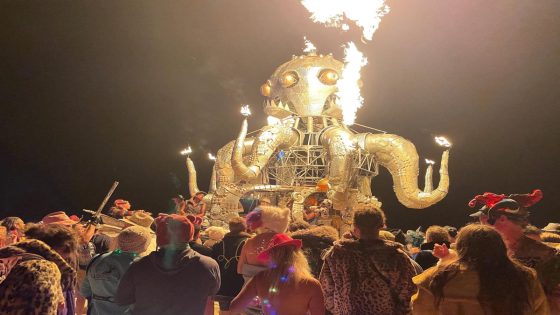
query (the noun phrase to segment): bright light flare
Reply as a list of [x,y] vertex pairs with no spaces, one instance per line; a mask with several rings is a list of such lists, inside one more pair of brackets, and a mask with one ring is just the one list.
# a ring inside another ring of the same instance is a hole
[[188,147],[184,149],[179,153],[182,155],[190,155],[192,153],[192,149],[189,145]]
[[212,153],[208,153],[208,156],[209,160],[214,161],[216,160],[216,155],[215,157]]
[[426,164],[431,165],[435,165],[435,161],[429,159],[425,159]]
[[362,29],[363,37],[368,40],[372,40],[373,35],[378,28],[382,18],[389,13],[390,9],[388,5],[386,5],[384,0],[301,0],[301,2],[311,14],[311,18],[314,22],[324,24],[330,27],[340,28],[344,31],[349,30],[349,25],[343,22],[345,18],[348,20],[354,21],[356,25]]
[[337,83],[338,91],[336,94],[338,98],[338,105],[342,108],[344,124],[349,125],[354,124],[357,110],[363,105],[364,100],[360,93],[360,88],[359,83],[361,76],[360,72],[362,67],[366,65],[368,61],[364,56],[363,53],[358,50],[353,42],[350,42],[345,49],[345,66],[342,72],[341,78]]
[[306,36],[304,36],[304,41],[305,47],[303,50],[304,53],[308,54],[312,54],[316,53],[317,49],[315,45],[309,40],[308,40]]
[[268,116],[267,118],[267,122],[269,126],[279,125],[281,124],[281,120],[278,118],[272,116]]
[[241,110],[240,109],[241,114],[245,117],[247,117],[251,115],[251,111],[249,105],[242,105]]
[[435,139],[436,143],[441,146],[446,148],[450,148],[452,145],[450,141],[446,138],[442,136],[436,136]]

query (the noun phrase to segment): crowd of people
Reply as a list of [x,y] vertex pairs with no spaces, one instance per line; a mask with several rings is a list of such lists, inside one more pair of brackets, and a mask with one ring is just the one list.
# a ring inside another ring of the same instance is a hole
[[118,198],[109,212],[121,226],[117,229],[107,228],[95,218],[88,220],[60,211],[47,214],[39,223],[25,223],[18,217],[5,217],[0,224],[0,314],[120,314],[173,315],[177,314],[210,315],[219,307],[219,314],[284,314],[288,315],[321,314],[349,315],[386,314],[470,314],[539,315],[560,313],[560,223],[551,223],[541,229],[530,225],[528,209],[542,198],[542,192],[536,190],[529,194],[502,195],[487,193],[476,196],[468,205],[479,209],[471,215],[476,220],[458,229],[450,226],[431,226],[425,231],[404,231],[388,228],[383,210],[371,207],[354,208],[352,226],[343,233],[328,225],[318,226],[292,217],[289,209],[262,204],[244,217],[233,217],[228,223],[228,229],[213,227],[205,229],[202,224],[206,208],[200,194],[184,202],[176,202],[175,213],[160,214],[155,218],[146,211],[132,210],[129,202]]

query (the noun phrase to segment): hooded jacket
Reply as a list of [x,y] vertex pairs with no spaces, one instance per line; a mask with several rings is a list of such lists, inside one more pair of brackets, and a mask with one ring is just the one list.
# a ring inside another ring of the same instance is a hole
[[355,315],[382,314],[408,314],[410,310],[410,298],[416,292],[416,288],[412,281],[415,272],[408,256],[400,249],[401,245],[391,241],[375,239],[377,240],[343,240],[335,243],[332,249],[325,256],[323,268],[320,275],[320,281],[324,292],[326,307],[333,314]]
[[164,247],[157,251],[132,263],[121,280],[117,289],[116,302],[122,305],[134,304],[132,314],[147,315],[203,314],[208,297],[216,294],[220,286],[220,273],[217,262],[210,258],[199,254],[187,246],[185,250],[176,250]]
[[[72,313],[74,309],[73,294],[66,294],[73,291],[76,280],[76,273],[62,257],[43,242],[38,240],[28,240],[0,249],[0,258],[7,258],[17,256],[24,257],[10,272],[6,278],[0,285],[0,314],[63,314]],[[59,304],[66,303],[66,308],[58,309]]]
[[338,238],[338,232],[333,228],[329,226],[319,226],[296,231],[291,234],[292,239],[298,239],[302,241],[302,250],[308,261],[312,273],[314,277],[318,278],[323,265],[323,261],[322,257],[324,256],[326,250],[333,246],[333,244]]

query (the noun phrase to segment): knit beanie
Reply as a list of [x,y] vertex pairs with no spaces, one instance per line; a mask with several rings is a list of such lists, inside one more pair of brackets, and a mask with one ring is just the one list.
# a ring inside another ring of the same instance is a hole
[[161,247],[172,244],[187,243],[193,239],[194,227],[192,222],[184,216],[173,214],[168,215],[166,214],[160,214],[158,218],[156,218],[156,238],[157,246]]
[[138,254],[146,251],[150,243],[151,237],[150,231],[146,228],[138,226],[132,226],[124,229],[118,234],[117,239],[119,249],[125,252],[134,253]]

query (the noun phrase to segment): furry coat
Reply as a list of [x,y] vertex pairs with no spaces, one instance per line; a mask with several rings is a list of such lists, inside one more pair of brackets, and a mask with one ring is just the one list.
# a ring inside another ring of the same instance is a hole
[[307,229],[295,231],[291,235],[292,238],[302,240],[302,250],[308,261],[312,273],[317,279],[323,265],[323,260],[322,258],[326,252],[326,250],[333,246],[333,244],[338,238],[338,232],[333,227],[327,226],[318,226]]
[[401,245],[395,242],[376,239],[378,240],[343,240],[335,243],[332,249],[326,254],[323,267],[320,276],[321,285],[324,291],[326,309],[336,315],[345,315],[392,314],[397,315],[411,313],[410,300],[417,288],[412,281],[415,271],[408,256],[400,249]]

